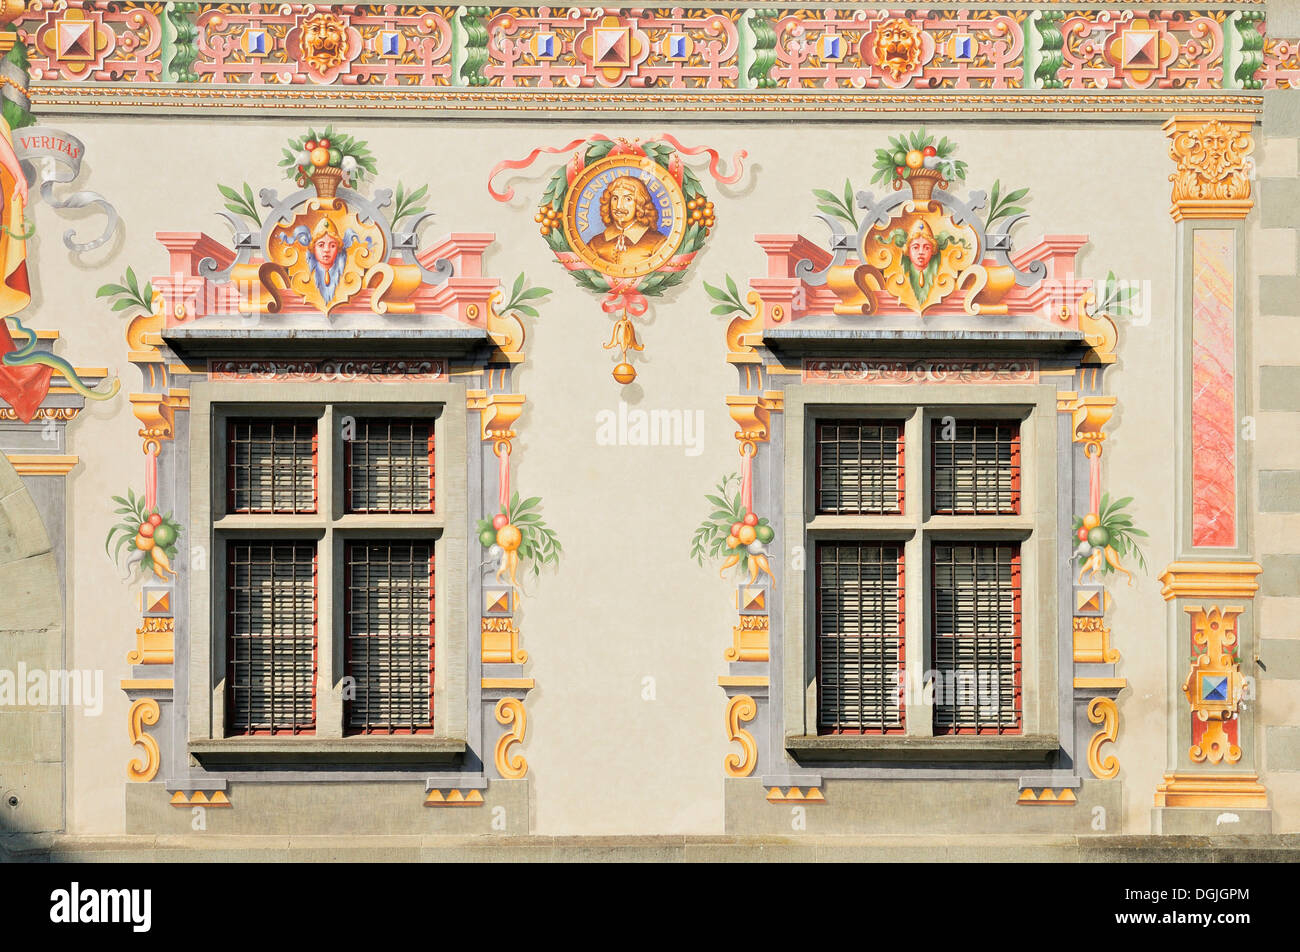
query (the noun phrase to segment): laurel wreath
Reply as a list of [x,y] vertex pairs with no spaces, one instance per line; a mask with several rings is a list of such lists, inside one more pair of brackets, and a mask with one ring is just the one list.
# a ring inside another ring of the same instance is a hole
[[[637,292],[648,297],[658,296],[685,281],[686,270],[669,272],[659,271],[643,276],[635,285]],[[539,205],[539,211],[544,213],[548,209],[558,215],[570,190],[565,166],[561,166],[551,177]],[[569,271],[580,287],[596,293],[605,293],[612,290],[610,279],[593,268]],[[694,253],[704,245],[709,229],[698,223],[689,223],[674,256]],[[681,187],[686,201],[708,201],[698,177],[683,162]],[[643,154],[668,171],[669,161],[677,150],[664,143],[647,142],[639,145]],[[596,141],[588,144],[584,157],[584,167],[607,156],[616,144],[611,141]],[[556,226],[543,236],[549,247],[557,253],[574,251],[561,228]]]

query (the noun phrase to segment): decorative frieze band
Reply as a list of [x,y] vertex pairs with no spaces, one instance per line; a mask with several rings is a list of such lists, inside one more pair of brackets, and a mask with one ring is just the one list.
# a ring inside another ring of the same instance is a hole
[[[261,105],[293,108],[312,89],[363,92],[378,102],[476,91],[487,105],[513,91],[545,110],[550,100],[599,102],[601,92],[659,93],[721,105],[740,92],[753,108],[779,108],[765,93],[783,91],[813,98],[828,93],[971,91],[975,93],[1166,91],[1173,93],[1291,88],[1300,78],[1296,39],[1268,36],[1262,11],[1245,2],[1226,9],[1176,3],[1137,11],[1096,8],[1031,10],[990,5],[941,9],[738,7],[647,8],[340,5],[232,3],[111,3],[104,0],[35,0],[15,26],[30,56],[31,98],[38,111],[72,96],[84,103],[103,95],[96,87],[149,86],[121,104],[209,105],[247,100],[249,92],[275,90]],[[656,108],[655,104],[619,96],[622,108]]]

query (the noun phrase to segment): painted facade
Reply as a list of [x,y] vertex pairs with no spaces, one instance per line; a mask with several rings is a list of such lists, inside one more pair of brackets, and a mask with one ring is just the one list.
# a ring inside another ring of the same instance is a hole
[[1,10],[0,447],[0,833],[12,853],[70,852],[102,836],[147,852],[149,836],[202,852],[221,833],[256,851],[287,835],[549,838],[582,835],[730,837],[1023,834],[1027,851],[1059,834],[1138,847],[1181,835],[1300,833],[1300,449],[1300,334],[1296,334],[1300,8],[1290,3],[604,8],[34,2]]

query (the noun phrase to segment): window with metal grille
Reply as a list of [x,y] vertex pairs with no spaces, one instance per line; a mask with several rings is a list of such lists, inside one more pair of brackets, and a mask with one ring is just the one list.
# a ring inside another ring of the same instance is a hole
[[347,703],[347,730],[356,733],[413,733],[433,730],[434,615],[433,546],[427,543],[387,542],[348,542],[345,559],[347,658],[348,675],[354,679],[355,696]]
[[904,480],[903,421],[834,420],[819,422],[817,426],[816,504],[818,513],[842,515],[900,514],[903,510]]
[[935,687],[934,734],[1020,733],[1021,727],[1021,581],[1019,545],[1003,543],[959,544],[935,544],[932,550],[932,609],[934,660],[938,675]]
[[229,734],[314,733],[317,618],[316,595],[316,547],[312,542],[251,543],[233,541],[227,544],[228,701],[227,724]]
[[316,511],[317,457],[317,427],[315,419],[231,419],[228,424],[228,472],[227,491],[228,511],[234,513],[312,513]]
[[347,512],[397,513],[432,512],[434,507],[434,428],[431,420],[358,419],[350,439],[345,439]]
[[937,515],[1016,515],[1020,509],[1020,451],[1019,424],[1014,421],[952,421],[934,420],[932,432],[932,512]]
[[904,731],[902,688],[904,673],[904,574],[901,548],[895,544],[853,543],[822,543],[817,546],[819,733],[886,733]]

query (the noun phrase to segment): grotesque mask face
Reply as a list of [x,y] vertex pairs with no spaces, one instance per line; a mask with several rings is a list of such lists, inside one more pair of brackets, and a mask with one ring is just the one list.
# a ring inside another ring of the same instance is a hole
[[332,235],[324,234],[313,243],[313,254],[322,268],[329,269],[334,263],[340,250],[340,242]]
[[610,201],[610,213],[613,223],[621,228],[625,228],[635,220],[637,209],[637,196],[635,190],[627,186],[617,186],[611,188]]
[[341,62],[345,55],[346,39],[343,23],[331,14],[323,13],[314,16],[305,23],[302,44],[307,55],[314,62],[326,68]]
[[897,80],[900,76],[917,68],[920,60],[920,28],[906,19],[892,19],[881,25],[876,34],[874,46],[877,62]]
[[910,241],[907,247],[907,254],[914,267],[918,270],[922,270],[927,266],[934,254],[935,250],[933,243],[923,236],[918,236]]

